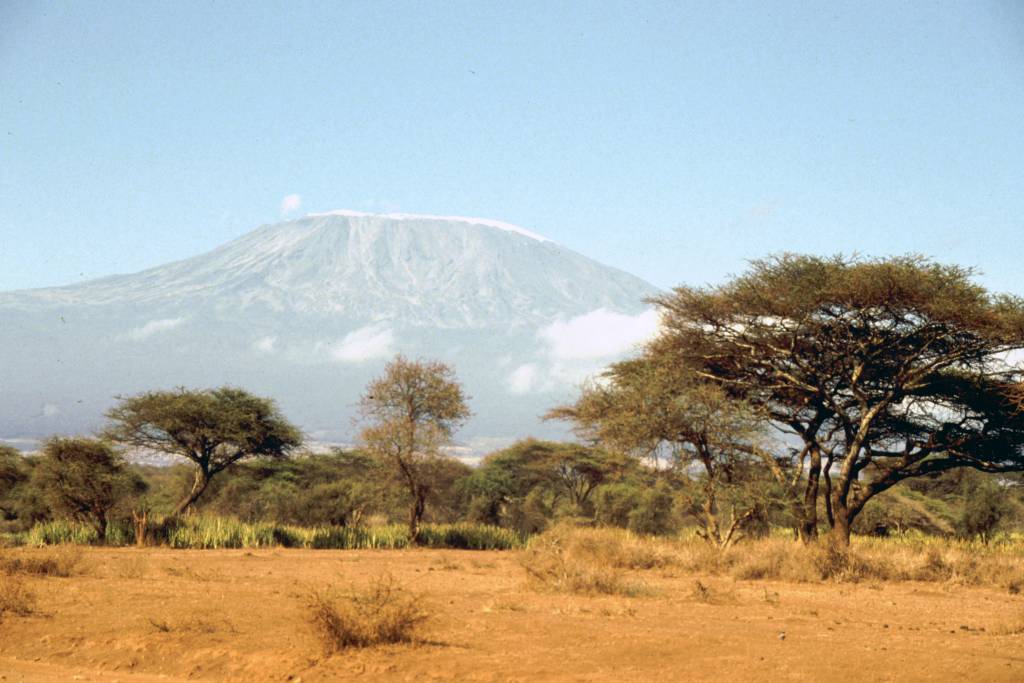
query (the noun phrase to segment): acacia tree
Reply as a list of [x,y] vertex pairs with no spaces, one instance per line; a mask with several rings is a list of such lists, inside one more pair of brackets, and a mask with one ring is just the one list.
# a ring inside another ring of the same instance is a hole
[[426,506],[441,459],[446,457],[441,449],[451,444],[455,432],[470,416],[466,396],[451,367],[439,362],[411,361],[399,355],[387,364],[382,375],[369,383],[360,401],[360,412],[365,425],[361,433],[361,440],[369,451],[390,466],[404,485],[410,497],[409,536],[411,543],[417,543]]
[[200,498],[213,477],[244,459],[258,457],[283,457],[303,442],[299,430],[286,420],[272,400],[255,396],[238,388],[222,387],[217,389],[193,390],[181,388],[171,391],[153,391],[122,399],[118,405],[107,413],[110,424],[103,434],[109,439],[133,448],[149,450],[186,458],[196,465],[192,487],[177,505],[172,514],[180,515]]
[[40,459],[33,473],[34,481],[55,513],[60,514],[90,525],[96,530],[101,541],[105,541],[112,511],[129,496],[143,492],[146,487],[144,482],[126,468],[122,459],[108,444],[96,439],[80,438],[52,438],[44,443]]
[[603,374],[603,381],[585,385],[575,404],[554,408],[546,417],[572,421],[579,437],[609,446],[638,458],[653,460],[655,467],[665,456],[676,471],[685,473],[695,464],[702,470],[702,498],[698,504],[703,538],[721,547],[727,547],[739,539],[742,525],[756,513],[757,501],[734,505],[726,517],[721,507],[721,495],[747,480],[751,471],[750,462],[766,465],[770,477],[783,485],[788,480],[782,462],[778,462],[759,446],[762,428],[757,415],[743,402],[731,399],[716,385],[699,380],[690,372],[655,355],[647,354],[638,358],[614,364]]
[[10,499],[14,489],[27,479],[27,474],[22,466],[23,459],[18,450],[5,445],[0,445],[0,520],[11,518],[15,516],[13,503]]
[[1024,347],[1024,304],[1019,298],[992,294],[971,281],[972,271],[915,257],[877,259],[784,255],[754,262],[746,274],[716,288],[681,287],[654,300],[663,313],[664,331],[650,346],[650,352],[691,368],[698,377],[718,384],[725,392],[762,410],[775,426],[788,430],[803,446],[797,458],[805,473],[807,508],[816,507],[821,481],[834,541],[848,545],[851,523],[869,499],[905,479],[963,466],[994,473],[1024,469],[1024,413],[1019,408],[1024,368],[1006,361],[1008,353]]

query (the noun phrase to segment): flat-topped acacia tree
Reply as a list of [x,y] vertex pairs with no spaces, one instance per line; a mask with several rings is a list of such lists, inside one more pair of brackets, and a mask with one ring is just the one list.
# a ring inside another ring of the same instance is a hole
[[872,497],[905,479],[965,466],[994,473],[1024,470],[1024,365],[1015,354],[1024,348],[1024,301],[1017,297],[993,294],[971,281],[972,271],[913,256],[879,259],[786,255],[753,262],[749,272],[715,288],[680,287],[653,300],[663,315],[663,332],[647,351],[674,362],[756,408],[804,444],[799,456],[806,476],[807,536],[813,536],[820,481],[834,540],[847,545],[853,520]]
[[215,389],[193,390],[182,388],[170,391],[153,391],[122,399],[119,404],[106,414],[111,423],[103,433],[106,438],[132,448],[144,449],[184,457],[196,465],[193,484],[188,494],[175,506],[173,515],[180,515],[198,500],[209,484],[212,478],[243,459],[261,457],[283,457],[302,443],[301,432],[283,416],[272,400],[255,396],[238,388],[223,387]]

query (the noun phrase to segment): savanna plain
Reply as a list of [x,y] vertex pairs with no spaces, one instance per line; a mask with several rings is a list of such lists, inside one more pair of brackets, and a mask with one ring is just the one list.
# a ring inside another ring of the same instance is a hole
[[911,537],[880,539],[855,537],[849,553],[831,552],[826,545],[806,547],[785,538],[760,539],[723,552],[698,541],[645,539],[623,531],[556,527],[514,550],[320,550],[274,547],[203,550],[61,546],[11,548],[0,551],[0,681],[152,681],[159,680],[324,681],[328,680],[623,681],[679,680],[1024,681],[1024,566],[1019,543],[980,544]]

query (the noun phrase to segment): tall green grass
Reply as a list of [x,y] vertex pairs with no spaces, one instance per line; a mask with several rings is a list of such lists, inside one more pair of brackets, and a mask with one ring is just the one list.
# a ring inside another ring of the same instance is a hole
[[[199,515],[152,524],[148,536],[150,543],[183,549],[213,549],[279,547],[327,549],[400,549],[408,546],[407,526],[399,525],[368,527],[302,527],[265,522],[247,523],[230,518]],[[515,531],[487,525],[458,523],[454,524],[428,524],[421,527],[420,546],[432,548],[487,550],[508,550],[523,547],[526,539]],[[7,535],[9,544],[36,546],[67,544],[98,545],[99,539],[94,529],[68,520],[40,523],[25,533]],[[135,540],[134,530],[130,524],[113,524],[108,527],[107,546],[133,545]]]

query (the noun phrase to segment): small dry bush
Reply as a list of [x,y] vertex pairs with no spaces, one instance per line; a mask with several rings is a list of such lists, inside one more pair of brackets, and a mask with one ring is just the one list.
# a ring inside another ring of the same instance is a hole
[[536,588],[565,593],[619,595],[633,597],[647,593],[649,589],[642,582],[631,580],[626,576],[625,569],[647,569],[666,565],[668,556],[651,541],[642,541],[621,533],[608,530],[589,530],[560,525],[534,538],[520,556],[520,563],[526,572],[529,580]]
[[75,546],[61,546],[36,553],[12,553],[0,556],[0,573],[13,576],[18,574],[67,578],[75,574],[78,570],[82,562],[83,553],[81,549]]
[[0,621],[7,615],[26,616],[34,613],[35,603],[35,596],[27,587],[23,579],[15,575],[0,574]]
[[326,593],[316,591],[309,596],[310,619],[323,644],[325,653],[329,655],[344,649],[413,641],[415,633],[428,616],[421,606],[421,599],[396,584],[391,577],[385,577],[372,584],[368,589],[337,599]]
[[710,605],[717,605],[730,604],[736,602],[736,596],[733,590],[726,590],[715,587],[710,584],[700,580],[694,580],[690,595],[692,599],[698,602]]

